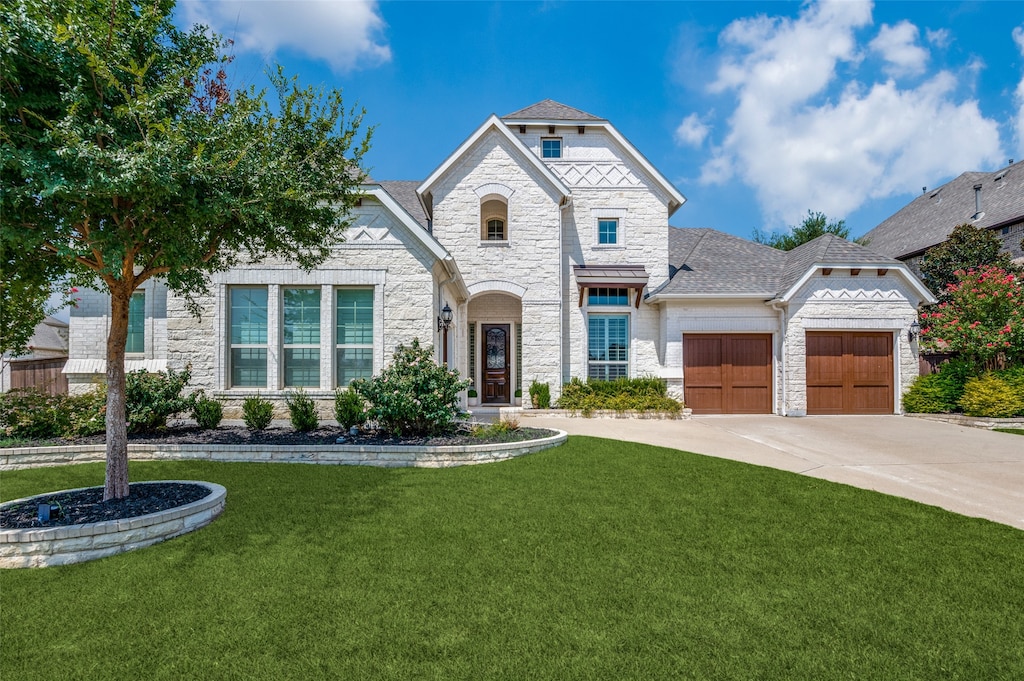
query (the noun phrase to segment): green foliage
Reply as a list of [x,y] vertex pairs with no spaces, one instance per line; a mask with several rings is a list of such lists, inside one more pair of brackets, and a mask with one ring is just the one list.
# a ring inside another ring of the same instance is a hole
[[180,413],[190,411],[194,400],[181,394],[190,378],[190,370],[186,368],[179,372],[172,370],[165,372],[150,373],[143,370],[131,372],[126,375],[126,392],[128,428],[129,433],[152,432],[166,428],[167,421],[170,417]]
[[196,421],[200,428],[209,430],[216,429],[219,425],[223,416],[223,407],[220,401],[208,397],[201,391],[192,397],[194,401],[191,414]]
[[529,387],[529,391],[532,407],[538,409],[548,409],[551,403],[550,396],[550,386],[546,383],[541,383],[534,379]]
[[31,389],[16,389],[0,395],[0,434],[12,438],[29,440],[84,436],[102,433],[105,427],[104,420],[106,392],[100,388],[81,395],[50,395]]
[[273,415],[273,406],[271,402],[257,395],[245,398],[243,402],[243,419],[247,428],[252,431],[260,431],[265,429],[270,425]]
[[[359,164],[369,147],[369,132],[362,132],[364,111],[345,108],[340,91],[301,87],[280,70],[271,75],[273,97],[253,88],[233,90],[228,75],[232,43],[197,25],[183,31],[174,25],[174,2],[83,2],[79,0],[12,0],[4,5],[0,38],[0,88],[4,118],[0,133],[0,257],[5,285],[0,290],[0,312],[5,320],[19,316],[24,307],[7,309],[24,294],[32,306],[42,297],[43,281],[86,285],[111,294],[107,365],[111,371],[108,408],[120,411],[125,388],[122,381],[129,300],[134,290],[151,278],[161,278],[196,311],[195,297],[207,291],[209,275],[244,261],[257,262],[269,257],[286,259],[308,270],[324,260],[341,237],[365,176]],[[107,436],[108,498],[128,495],[125,415],[114,413]],[[32,321],[27,313],[18,329],[0,328],[0,345],[17,345]]]
[[334,411],[335,417],[339,424],[346,429],[363,426],[367,419],[365,403],[358,393],[353,390],[340,388],[336,390]]
[[1015,389],[1005,380],[993,372],[987,372],[982,375],[968,380],[960,403],[965,415],[983,417],[1006,418],[1017,416],[1024,416],[1024,393]]
[[755,228],[752,237],[752,241],[785,251],[792,250],[799,246],[825,234],[834,234],[839,237],[845,239],[849,238],[850,231],[844,220],[830,221],[824,213],[808,211],[808,215],[799,226],[792,227],[790,231],[777,231],[769,234]]
[[988,265],[1001,268],[1008,271],[1014,271],[1009,252],[1000,252],[1003,243],[992,230],[978,228],[970,224],[956,225],[946,241],[928,250],[922,260],[920,266],[923,282],[942,302],[951,299],[948,287],[959,282],[957,272],[975,269]]
[[959,359],[953,359],[942,364],[937,373],[918,376],[903,397],[903,410],[910,413],[948,413],[958,411],[960,398],[963,394],[966,381],[976,374],[972,363]]
[[560,408],[578,411],[586,415],[598,410],[653,412],[679,413],[682,408],[681,403],[667,396],[667,386],[663,380],[655,377],[622,378],[611,381],[590,381],[584,382],[577,378],[564,385],[558,403]]
[[367,416],[386,432],[397,434],[435,434],[449,431],[460,412],[458,394],[469,385],[469,381],[459,379],[458,372],[439,365],[434,361],[431,350],[421,346],[416,338],[410,346],[399,345],[392,362],[377,378],[355,380],[348,386],[370,404]]
[[996,368],[1001,365],[1024,365],[1024,282],[1021,277],[998,267],[986,265],[976,269],[960,270],[956,272],[957,281],[947,286],[947,299],[921,314],[921,347],[928,350],[957,353],[961,359],[973,365],[977,371]]
[[515,432],[519,430],[521,426],[517,418],[503,418],[496,423],[475,427],[472,433],[474,437],[484,438],[497,437]]
[[314,401],[301,388],[297,391],[291,392],[286,396],[286,402],[292,427],[299,432],[307,432],[316,429],[319,424],[319,419]]

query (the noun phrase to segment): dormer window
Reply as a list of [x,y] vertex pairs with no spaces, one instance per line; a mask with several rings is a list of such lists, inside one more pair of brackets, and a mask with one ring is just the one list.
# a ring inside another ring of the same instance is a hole
[[548,159],[550,158],[557,159],[562,157],[562,138],[542,138],[541,143],[542,158]]
[[504,197],[496,195],[487,195],[481,202],[481,241],[508,241],[508,228],[507,224],[508,212],[508,204]]

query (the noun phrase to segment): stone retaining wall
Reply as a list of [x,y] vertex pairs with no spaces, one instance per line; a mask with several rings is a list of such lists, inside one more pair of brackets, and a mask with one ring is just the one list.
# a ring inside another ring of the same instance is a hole
[[[420,467],[441,468],[501,461],[550,448],[564,443],[568,437],[564,431],[556,431],[554,435],[536,440],[491,444],[439,446],[391,446],[345,445],[289,446],[230,445],[128,444],[129,459],[134,461],[155,460],[199,460],[241,462],[271,462],[362,465],[385,467]],[[0,471],[105,461],[105,445],[78,445],[79,446],[0,449]]]
[[959,425],[984,429],[1005,428],[1017,428],[1024,429],[1024,418],[971,417],[960,414],[928,414],[908,413],[907,416],[944,422]]
[[[200,485],[209,488],[212,493],[197,501],[171,509],[134,518],[66,526],[0,530],[0,568],[42,567],[83,562],[145,547],[198,529],[207,525],[220,515],[224,508],[227,490],[219,484],[196,481],[161,481]],[[4,503],[4,505],[26,501],[27,498]]]

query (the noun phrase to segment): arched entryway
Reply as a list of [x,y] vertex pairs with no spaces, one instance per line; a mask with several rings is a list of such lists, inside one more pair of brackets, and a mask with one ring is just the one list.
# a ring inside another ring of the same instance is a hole
[[480,403],[484,405],[513,405],[521,394],[522,336],[522,305],[519,297],[507,292],[488,291],[471,297],[468,306],[467,353],[468,364],[467,374],[473,381],[473,389],[477,392]]

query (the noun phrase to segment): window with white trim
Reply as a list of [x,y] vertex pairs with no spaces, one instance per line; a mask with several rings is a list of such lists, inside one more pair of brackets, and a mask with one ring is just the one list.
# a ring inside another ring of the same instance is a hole
[[481,201],[481,241],[508,241],[508,205],[506,199],[498,195],[491,194],[484,197]]
[[629,315],[605,315],[591,314],[588,318],[588,379],[605,381],[629,377]]
[[229,291],[230,304],[229,337],[230,348],[229,355],[229,387],[267,387],[267,329],[268,291],[266,287],[231,287]]
[[562,157],[562,138],[542,138],[541,145],[542,158],[549,159],[558,159]]
[[320,387],[320,308],[321,292],[318,288],[284,288],[282,295],[282,343],[283,383],[284,387]]
[[619,243],[618,235],[619,233],[619,218],[598,218],[598,244],[603,245],[614,245]]
[[346,387],[355,378],[370,378],[373,373],[373,320],[374,290],[370,288],[338,288],[336,292],[335,376],[337,387]]
[[129,303],[127,335],[125,353],[145,353],[145,291],[139,290],[132,293]]

